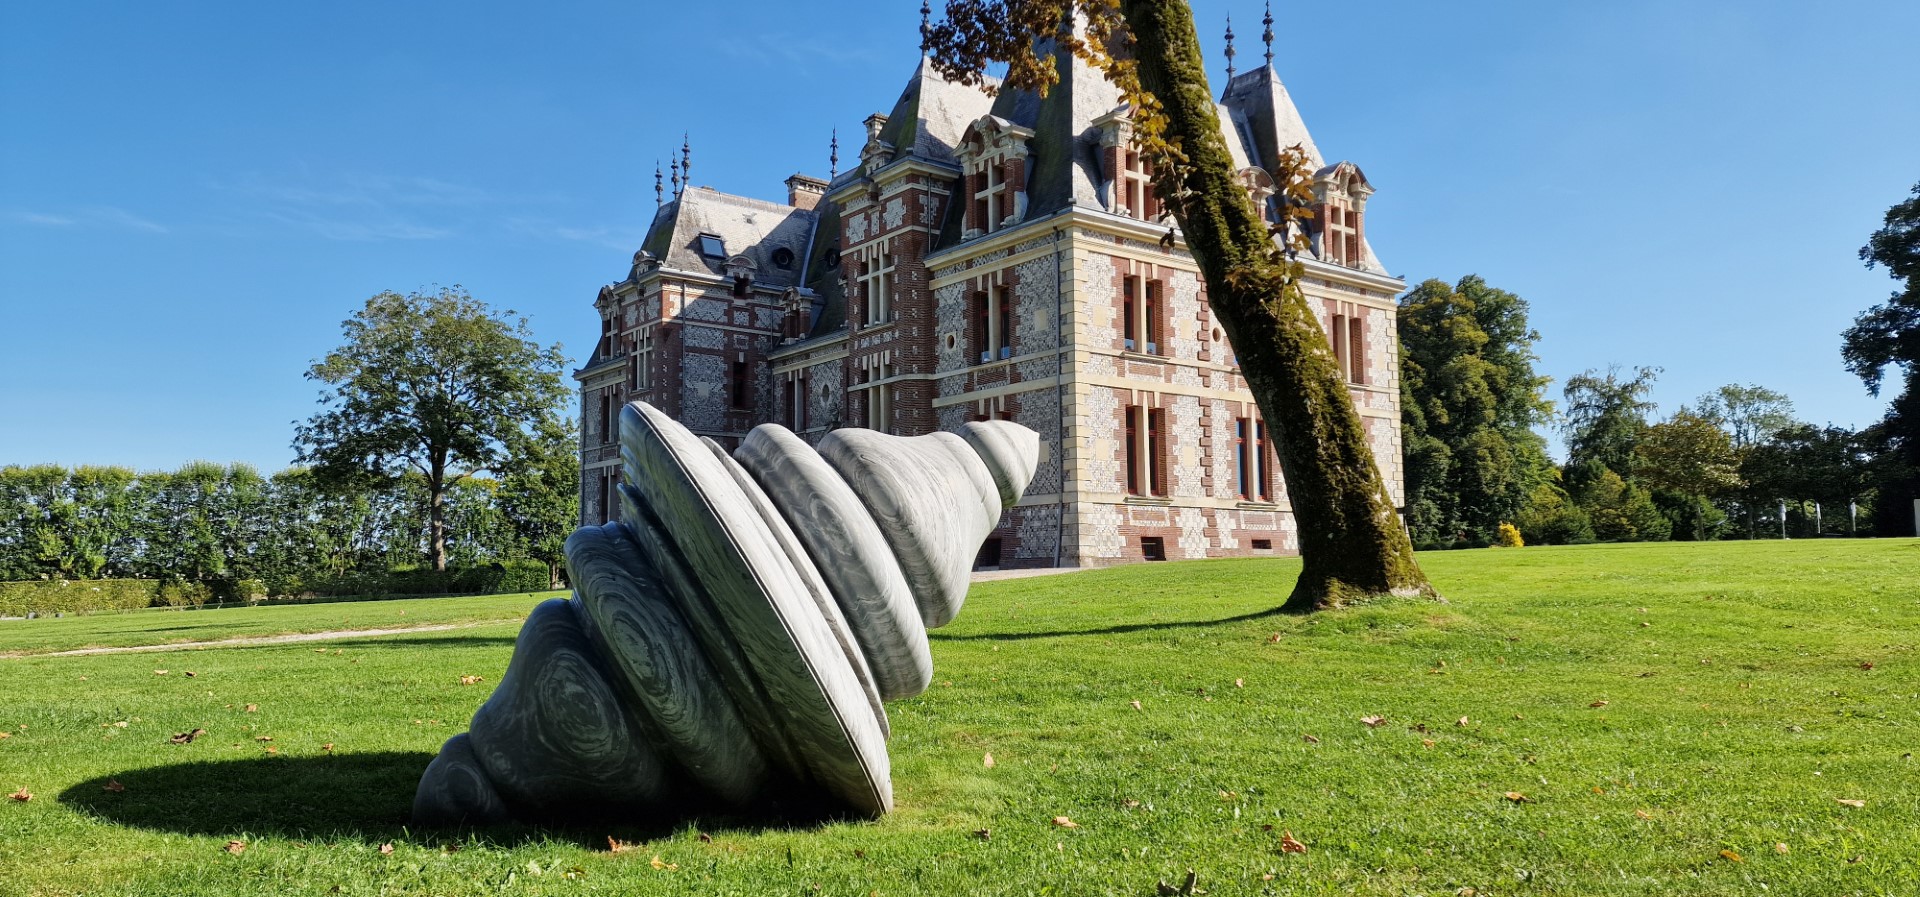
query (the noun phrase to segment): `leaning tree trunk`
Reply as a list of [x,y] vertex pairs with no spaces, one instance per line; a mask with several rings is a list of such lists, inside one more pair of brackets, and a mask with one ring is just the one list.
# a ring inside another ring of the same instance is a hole
[[1377,595],[1436,595],[1414,559],[1410,541],[1395,512],[1345,384],[1341,383],[1327,338],[1299,288],[1276,257],[1271,231],[1238,181],[1220,129],[1189,5],[1165,0],[1120,0],[1120,9],[1133,36],[1141,84],[1163,107],[1166,141],[1184,150],[1186,161],[1158,187],[1163,197],[1178,189],[1182,197],[1169,203],[1206,281],[1211,309],[1226,333],[1265,420],[1275,434],[1280,465],[1299,532],[1303,571],[1285,608],[1302,611],[1343,605]]

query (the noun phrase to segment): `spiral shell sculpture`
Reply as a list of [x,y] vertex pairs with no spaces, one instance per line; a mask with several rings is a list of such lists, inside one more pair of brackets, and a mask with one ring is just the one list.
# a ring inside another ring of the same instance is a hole
[[1028,485],[1039,457],[1037,434],[1009,422],[968,422],[960,432],[901,438],[856,428],[833,431],[815,449],[777,424],[756,427],[732,456],[644,403],[634,402],[621,411],[622,509],[617,522],[577,529],[564,546],[575,600],[551,599],[531,611],[499,686],[473,717],[469,732],[450,738],[422,776],[412,811],[416,825],[485,824],[584,817],[669,819],[712,810],[748,810],[772,801],[796,801],[830,811],[878,816],[893,808],[884,702],[919,694],[933,671],[925,629],[951,622],[963,603],[977,547]]

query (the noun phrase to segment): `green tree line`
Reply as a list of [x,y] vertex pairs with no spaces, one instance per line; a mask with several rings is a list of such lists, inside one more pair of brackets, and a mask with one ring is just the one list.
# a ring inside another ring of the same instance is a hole
[[[1532,348],[1540,335],[1528,325],[1526,301],[1471,275],[1454,284],[1429,279],[1401,298],[1398,316],[1406,471],[1406,520],[1416,545],[1426,548],[1477,547],[1500,543],[1502,524],[1512,525],[1526,542],[1560,544],[1599,541],[1650,541],[1856,534],[1905,535],[1898,513],[1881,513],[1886,495],[1899,502],[1913,477],[1902,451],[1917,441],[1899,439],[1898,414],[1863,432],[1799,421],[1787,396],[1754,384],[1728,384],[1658,420],[1650,396],[1659,368],[1590,370],[1566,379],[1558,409],[1547,397],[1550,380],[1536,373]],[[1549,456],[1540,429],[1556,425],[1565,437],[1567,459],[1558,464]]]
[[[222,599],[337,591],[350,576],[411,570],[422,565],[430,538],[424,481],[404,475],[376,488],[346,488],[322,483],[310,469],[294,468],[265,476],[249,465],[192,462],[176,470],[137,472],[124,467],[0,466],[0,581],[51,579],[143,579],[196,584]],[[577,482],[571,471],[572,437],[570,431],[553,434],[569,464],[561,479],[523,472],[501,479],[465,478],[450,486],[445,503],[448,563],[453,568],[475,568],[528,559],[558,565],[560,541],[577,519]]]

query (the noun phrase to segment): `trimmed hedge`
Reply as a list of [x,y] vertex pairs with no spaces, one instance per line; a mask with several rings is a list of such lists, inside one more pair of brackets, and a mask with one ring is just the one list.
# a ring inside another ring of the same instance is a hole
[[137,610],[152,607],[200,607],[208,604],[254,603],[272,596],[365,597],[500,594],[547,591],[551,585],[551,573],[544,561],[518,560],[481,567],[436,572],[429,570],[403,570],[380,573],[353,573],[306,582],[266,583],[256,580],[225,581],[208,583],[124,579],[110,580],[45,580],[0,582],[0,616],[19,617],[31,613],[42,614]]
[[149,607],[159,601],[161,592],[159,583],[153,580],[113,579],[77,581],[48,580],[0,582],[0,616],[21,617],[30,612],[40,614],[133,610]]
[[545,591],[551,587],[550,570],[544,562],[532,560],[517,560],[483,567],[435,571],[423,569],[351,573],[309,580],[300,591],[317,596],[496,594]]

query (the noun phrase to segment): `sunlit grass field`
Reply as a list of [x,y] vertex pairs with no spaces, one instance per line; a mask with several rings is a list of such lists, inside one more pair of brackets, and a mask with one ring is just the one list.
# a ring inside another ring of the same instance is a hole
[[[1193,873],[1207,894],[1468,895],[1920,895],[1920,540],[1828,541],[1497,549],[1421,556],[1450,604],[1407,602],[1301,617],[1274,614],[1299,566],[1291,559],[1170,563],[976,585],[958,622],[934,633],[935,685],[923,696],[889,705],[897,812],[881,820],[801,825],[707,818],[671,831],[522,829],[449,835],[406,828],[414,784],[440,742],[463,728],[505,669],[519,620],[539,596],[502,596],[0,623],[0,652],[458,622],[463,628],[355,640],[78,657],[0,657],[0,795],[22,788],[31,801],[0,799],[0,895],[955,894],[1151,895]],[[1307,849],[1282,852],[1287,832]]]

